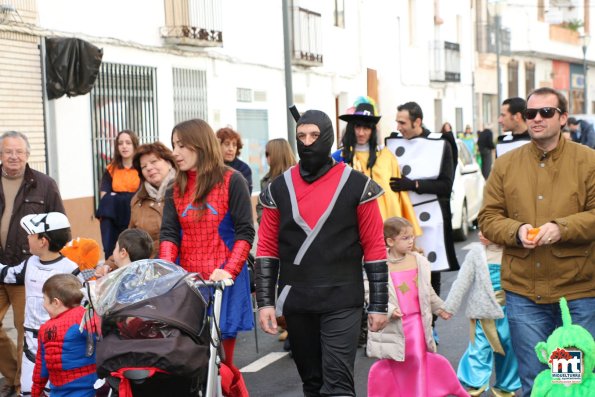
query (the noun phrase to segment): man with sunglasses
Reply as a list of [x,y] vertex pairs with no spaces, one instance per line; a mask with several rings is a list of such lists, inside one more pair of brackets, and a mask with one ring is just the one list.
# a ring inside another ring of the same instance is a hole
[[526,101],[522,98],[518,97],[512,97],[504,100],[501,106],[501,110],[498,119],[498,123],[506,133],[498,137],[498,141],[496,147],[496,157],[501,156],[507,152],[530,142],[531,138],[529,134],[525,118]]
[[[595,229],[595,152],[588,148],[562,138],[561,130],[567,121],[567,99],[555,89],[544,87],[534,91],[529,95],[525,112],[532,142],[497,158],[484,194],[484,205],[479,216],[480,227],[484,236],[491,241],[504,246],[501,271],[502,287],[506,292],[506,302],[513,347],[517,356],[524,397],[530,395],[534,379],[538,373],[547,368],[537,360],[534,349],[539,340],[545,340],[562,321],[558,304],[560,297],[566,298],[574,322],[595,335]],[[528,231],[539,227],[536,237]]]
[[[10,131],[0,135],[0,158],[1,162],[0,195],[0,263],[11,266],[18,265],[30,256],[27,234],[19,225],[20,219],[27,215],[40,213],[57,212],[64,213],[64,206],[55,181],[48,176],[29,167],[28,160],[31,148],[26,135],[16,131]],[[3,386],[0,390],[0,397],[14,395],[20,385],[20,370],[24,336],[25,290],[24,285],[5,285],[0,283],[0,372],[6,378]],[[13,321],[18,334],[16,347],[1,324],[11,304],[13,308]]]

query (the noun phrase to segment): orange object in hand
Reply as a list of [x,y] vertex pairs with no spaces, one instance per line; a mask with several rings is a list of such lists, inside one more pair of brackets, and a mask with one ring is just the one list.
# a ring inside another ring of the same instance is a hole
[[540,230],[540,228],[531,228],[533,229],[529,229],[527,233],[527,239],[531,241],[533,241],[539,232]]

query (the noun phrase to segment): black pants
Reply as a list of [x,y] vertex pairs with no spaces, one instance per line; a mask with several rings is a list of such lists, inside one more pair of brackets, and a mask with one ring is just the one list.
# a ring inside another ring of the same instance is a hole
[[323,396],[355,396],[354,381],[354,366],[363,308],[359,307],[338,310],[326,313],[290,314],[285,315],[294,360],[303,383],[303,392],[306,397]]
[[481,169],[483,177],[487,180],[491,171],[493,159],[492,156],[492,150],[490,149],[482,149],[480,152],[482,163]]
[[[433,271],[431,273],[431,283],[432,287],[438,296],[440,295],[441,289],[441,272],[437,272]],[[434,327],[437,319],[437,315],[433,314],[432,317],[432,327]]]

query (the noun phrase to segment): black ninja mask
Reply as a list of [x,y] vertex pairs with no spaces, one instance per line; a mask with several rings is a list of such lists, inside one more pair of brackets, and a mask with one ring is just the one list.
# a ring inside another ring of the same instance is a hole
[[297,143],[297,148],[300,159],[299,164],[299,168],[300,174],[305,181],[309,183],[313,182],[325,174],[332,167],[334,163],[331,157],[331,150],[334,139],[334,133],[332,123],[330,119],[324,112],[316,110],[308,110],[301,116],[297,122],[297,127],[306,124],[314,124],[320,129],[320,135],[316,141],[308,146],[304,145],[298,138]]

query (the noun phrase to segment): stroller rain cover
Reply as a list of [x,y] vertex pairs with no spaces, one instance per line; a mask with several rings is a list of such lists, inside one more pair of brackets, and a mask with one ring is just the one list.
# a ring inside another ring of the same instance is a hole
[[157,368],[176,376],[193,377],[197,375],[200,369],[207,367],[209,351],[209,340],[208,327],[205,323],[208,306],[199,289],[200,280],[196,274],[188,273],[175,264],[157,259],[139,260],[117,270],[98,280],[95,289],[93,307],[102,319],[102,337],[97,344],[97,372],[100,377],[105,377],[122,368],[148,367]]

